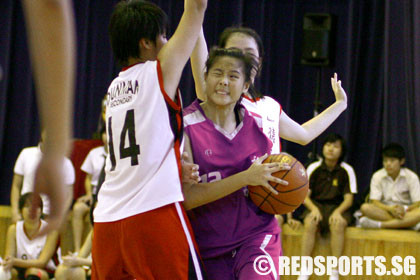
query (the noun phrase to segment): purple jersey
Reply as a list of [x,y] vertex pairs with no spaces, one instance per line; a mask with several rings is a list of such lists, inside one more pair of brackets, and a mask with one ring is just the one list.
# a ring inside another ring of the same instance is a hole
[[[194,162],[199,165],[200,176],[204,183],[219,180],[247,169],[257,157],[270,152],[272,144],[270,140],[266,137],[257,123],[244,107],[241,107],[240,112],[243,116],[243,120],[237,127],[233,133],[229,134],[207,118],[197,100],[184,110],[184,119],[185,131],[190,139]],[[228,252],[240,246],[247,240],[261,233],[279,233],[280,229],[274,216],[261,211],[248,197],[247,187],[245,187],[221,199],[188,211],[190,219],[202,257],[207,258],[218,256]]]

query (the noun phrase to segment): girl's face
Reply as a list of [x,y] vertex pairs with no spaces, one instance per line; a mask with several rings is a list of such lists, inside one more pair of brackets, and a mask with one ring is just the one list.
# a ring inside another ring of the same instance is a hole
[[32,203],[28,200],[25,204],[22,209],[22,217],[24,221],[37,221],[41,219],[41,209],[39,206],[37,209],[36,214],[34,218],[35,219],[31,219],[29,214]]
[[[242,33],[233,33],[226,42],[226,44],[225,48],[237,48],[242,50],[243,52],[248,54],[258,61],[260,61],[258,46],[256,42],[253,37],[247,35]],[[257,73],[257,72],[254,68],[251,73],[251,79],[253,82]]]
[[206,74],[205,78],[206,84],[206,93],[208,97],[208,100],[217,105],[224,106],[235,104],[239,99],[242,93],[248,91],[249,83],[245,82],[244,66],[242,61],[236,58],[226,56],[222,56],[217,58]]
[[323,148],[323,152],[324,158],[328,160],[335,161],[339,159],[342,153],[342,144],[340,140],[338,140],[334,142],[328,142],[324,144]]

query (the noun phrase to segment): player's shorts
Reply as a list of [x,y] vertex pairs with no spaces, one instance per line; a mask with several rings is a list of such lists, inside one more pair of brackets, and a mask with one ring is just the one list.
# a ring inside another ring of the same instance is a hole
[[154,279],[204,279],[202,275],[203,269],[200,258],[197,253],[194,239],[190,232],[192,232],[184,210],[180,203],[175,203],[114,222],[98,223],[94,224],[92,251],[92,279],[135,279],[139,280]]
[[[241,246],[227,254],[218,257],[206,259],[203,260],[207,275],[209,280],[233,280],[237,279],[244,280],[270,280],[279,279],[278,272],[279,257],[282,255],[281,242],[281,233],[277,234],[270,234],[262,233],[245,242]],[[256,270],[260,264],[262,270],[259,270],[260,272],[271,270],[267,275],[258,274]]]

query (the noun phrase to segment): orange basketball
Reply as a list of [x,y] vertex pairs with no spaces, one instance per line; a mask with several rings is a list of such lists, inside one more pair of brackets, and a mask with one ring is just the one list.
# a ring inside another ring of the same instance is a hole
[[306,170],[302,164],[294,157],[286,153],[282,153],[278,154],[269,155],[268,158],[264,160],[264,163],[278,162],[282,163],[286,163],[290,165],[291,169],[273,173],[273,175],[283,180],[288,181],[289,185],[285,185],[269,182],[272,187],[278,191],[278,195],[276,195],[263,186],[248,186],[250,199],[262,210],[271,214],[285,214],[293,211],[302,204],[308,192],[309,186]]

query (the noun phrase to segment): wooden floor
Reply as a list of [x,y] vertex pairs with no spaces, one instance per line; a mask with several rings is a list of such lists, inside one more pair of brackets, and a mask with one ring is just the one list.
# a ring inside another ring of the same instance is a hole
[[[344,256],[384,256],[387,261],[387,270],[391,269],[391,258],[394,256],[402,256],[400,257],[413,256],[416,260],[416,276],[407,276],[403,275],[397,276],[386,275],[382,277],[376,276],[341,276],[340,279],[374,280],[378,279],[391,280],[402,279],[400,280],[420,279],[420,232],[416,232],[408,230],[383,230],[365,229],[350,227],[346,229],[346,236],[344,252]],[[294,231],[286,225],[283,228],[282,244],[283,248],[283,254],[286,256],[299,256],[300,252],[302,231]],[[0,254],[4,257],[5,242],[7,229],[11,221],[11,213],[10,206],[0,206]],[[69,251],[73,251],[72,234],[70,219],[69,217],[61,236],[62,240],[62,250],[64,254]],[[331,256],[329,240],[318,237],[312,256]],[[286,280],[296,279],[298,276],[282,276],[281,279]],[[311,279],[324,279],[328,280],[328,276],[311,276]]]
[[[382,277],[376,276],[343,276],[339,279],[370,279],[374,280],[379,279],[389,280],[404,279],[420,279],[420,232],[408,230],[387,230],[365,229],[350,227],[346,229],[345,246],[343,255],[348,256],[384,256],[387,261],[387,270],[391,271],[391,258],[394,256],[402,256],[400,257],[412,256],[416,258],[416,276],[407,276],[403,275],[397,276],[386,275]],[[283,241],[282,239],[283,252],[285,256],[300,256],[302,229],[297,232],[286,225],[283,228]],[[312,256],[331,256],[329,240],[318,236]],[[311,276],[311,279],[324,279],[328,280],[328,276]],[[282,280],[296,279],[298,276],[283,276]]]

